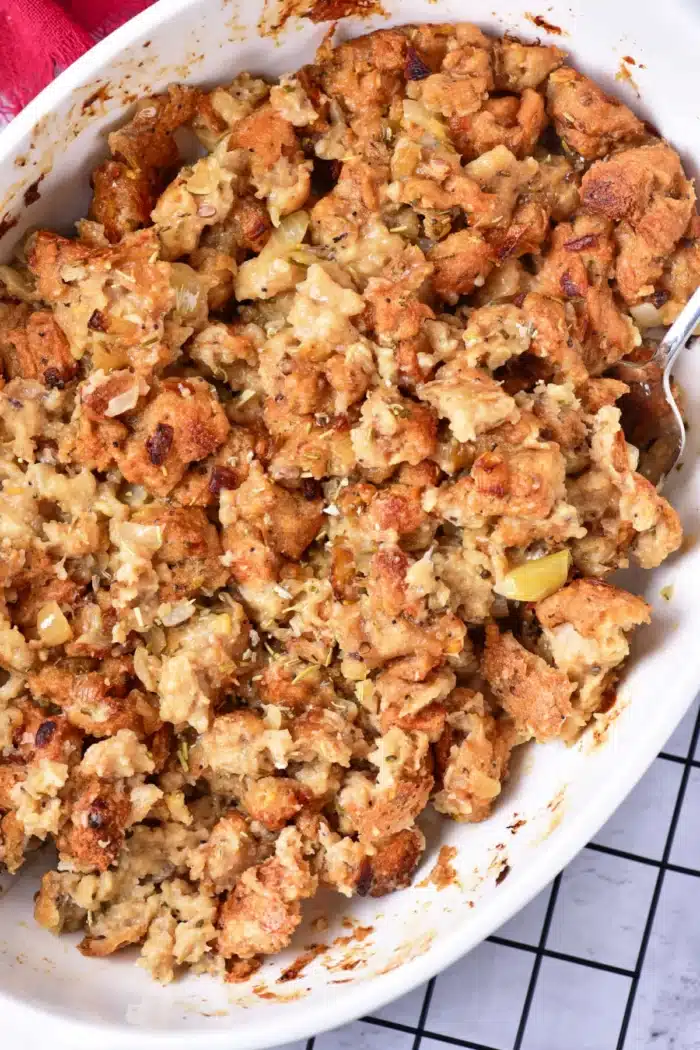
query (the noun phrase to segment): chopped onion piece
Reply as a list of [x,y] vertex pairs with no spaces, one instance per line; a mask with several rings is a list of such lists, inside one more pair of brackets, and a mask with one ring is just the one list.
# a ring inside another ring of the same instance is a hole
[[127,352],[123,349],[118,347],[112,347],[108,348],[100,342],[96,342],[92,350],[92,362],[95,369],[101,369],[107,372],[121,369],[129,364]]
[[303,277],[303,271],[292,261],[302,250],[302,242],[308,229],[309,221],[308,212],[298,211],[284,218],[276,228],[259,254],[245,261],[240,265],[235,284],[235,296],[240,300],[261,298],[266,299],[295,287]]
[[504,576],[494,588],[496,593],[508,599],[529,602],[542,600],[560,589],[566,582],[571,560],[571,556],[568,548],[555,553],[525,562]]
[[182,601],[173,605],[169,604],[160,607],[159,614],[162,624],[166,627],[172,627],[181,624],[190,618],[195,613],[195,606],[193,601]]
[[157,658],[149,653],[145,646],[141,645],[136,648],[134,655],[134,669],[135,673],[140,680],[149,691],[156,691],[158,680],[158,674],[160,667],[160,663]]
[[119,527],[119,541],[132,548],[142,547],[152,551],[156,551],[162,546],[162,531],[159,525],[145,525],[134,522],[120,522]]
[[417,125],[439,140],[444,142],[448,140],[448,129],[439,119],[429,112],[423,104],[415,100],[409,99],[405,99],[403,103],[403,115],[405,120]]
[[148,497],[148,493],[144,486],[138,484],[134,484],[128,486],[124,491],[121,498],[126,505],[138,507],[145,503]]
[[175,302],[174,311],[180,323],[185,324],[196,315],[199,308],[204,308],[206,297],[206,289],[199,274],[190,266],[181,262],[171,262],[170,282],[175,294]]
[[115,417],[134,408],[138,401],[140,394],[140,385],[137,377],[134,377],[134,383],[121,393],[110,399],[104,413],[105,417]]
[[645,329],[663,326],[664,323],[660,312],[651,302],[643,302],[630,307],[630,313],[639,328]]
[[282,219],[279,226],[275,229],[257,258],[288,257],[299,248],[305,237],[309,224],[309,216],[306,211],[300,210],[289,215]]
[[67,620],[56,601],[50,601],[40,608],[37,617],[37,631],[41,642],[48,646],[56,646],[61,645],[71,640],[73,636],[72,630]]

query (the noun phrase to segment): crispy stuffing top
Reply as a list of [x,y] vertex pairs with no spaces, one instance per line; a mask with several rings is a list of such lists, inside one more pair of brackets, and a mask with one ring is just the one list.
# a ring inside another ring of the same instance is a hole
[[[643,353],[642,328],[672,321],[700,280],[700,234],[693,187],[675,151],[623,105],[567,65],[560,49],[494,38],[467,24],[406,26],[321,48],[314,63],[272,84],[245,73],[210,92],[179,86],[141,103],[129,123],[109,135],[110,156],[93,172],[91,209],[71,239],[40,229],[0,271],[0,481],[0,667],[0,860],[13,873],[37,843],[55,841],[59,865],[43,878],[36,919],[53,931],[84,929],[80,950],[95,957],[141,943],[143,964],[162,982],[188,966],[226,974],[286,946],[319,884],[374,897],[409,884],[426,843],[416,821],[426,804],[459,821],[482,821],[500,792],[512,749],[530,740],[572,739],[610,696],[634,627],[649,620],[648,604],[605,580],[631,560],[653,568],[681,544],[678,515],[636,469],[639,454],[620,428],[626,388],[614,366]],[[175,136],[186,125],[202,146],[185,164]]]

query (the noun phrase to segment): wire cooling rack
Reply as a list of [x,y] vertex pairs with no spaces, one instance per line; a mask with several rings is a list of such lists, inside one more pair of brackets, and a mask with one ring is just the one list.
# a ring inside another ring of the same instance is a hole
[[700,1050],[700,713],[698,700],[638,786],[599,833],[551,885],[493,936],[438,977],[379,1012],[347,1026],[278,1050],[439,1050],[451,1046],[487,1050]]

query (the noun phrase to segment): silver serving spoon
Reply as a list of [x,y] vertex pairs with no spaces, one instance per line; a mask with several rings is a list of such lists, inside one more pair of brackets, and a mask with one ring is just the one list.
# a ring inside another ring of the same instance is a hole
[[630,441],[641,449],[638,471],[659,488],[682,456],[686,442],[686,429],[682,414],[674,396],[671,385],[671,375],[674,364],[700,321],[700,288],[698,288],[661,340],[650,358],[638,364],[626,361],[619,366],[615,374],[630,386],[630,393],[621,399],[624,426]]

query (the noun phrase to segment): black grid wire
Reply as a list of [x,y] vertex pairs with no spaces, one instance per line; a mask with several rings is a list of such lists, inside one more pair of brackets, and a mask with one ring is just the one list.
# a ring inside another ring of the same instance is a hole
[[[691,771],[695,764],[694,755],[700,731],[700,712],[699,710],[685,761],[680,784],[661,860],[644,930],[622,1022],[616,1050],[623,1050],[635,1000],[637,990],[646,954],[666,871],[677,868],[669,860]],[[689,873],[697,875],[700,873],[687,869]]]
[[[685,757],[661,752],[658,759],[682,765],[683,769],[661,858],[657,859],[593,842],[587,844],[586,849],[657,868],[656,878],[635,965],[629,969],[547,948],[547,943],[561,882],[561,874],[552,883],[539,941],[535,946],[496,934],[488,938],[489,942],[534,955],[532,969],[515,1037],[510,1046],[493,1046],[449,1035],[433,1030],[430,1024],[430,1008],[437,977],[428,981],[417,1025],[412,1025],[370,1016],[361,1019],[367,1024],[413,1036],[412,1050],[419,1050],[424,1039],[469,1050],[521,1050],[543,960],[553,958],[588,968],[623,976],[629,980],[629,990],[616,1044],[600,1050],[624,1050],[637,993],[666,872],[671,872],[700,877],[700,870],[673,863],[670,858],[691,771],[700,767],[700,760],[693,758],[700,737],[700,709],[695,722],[689,746]],[[313,1037],[306,1043],[306,1050],[313,1050],[315,1041]]]

